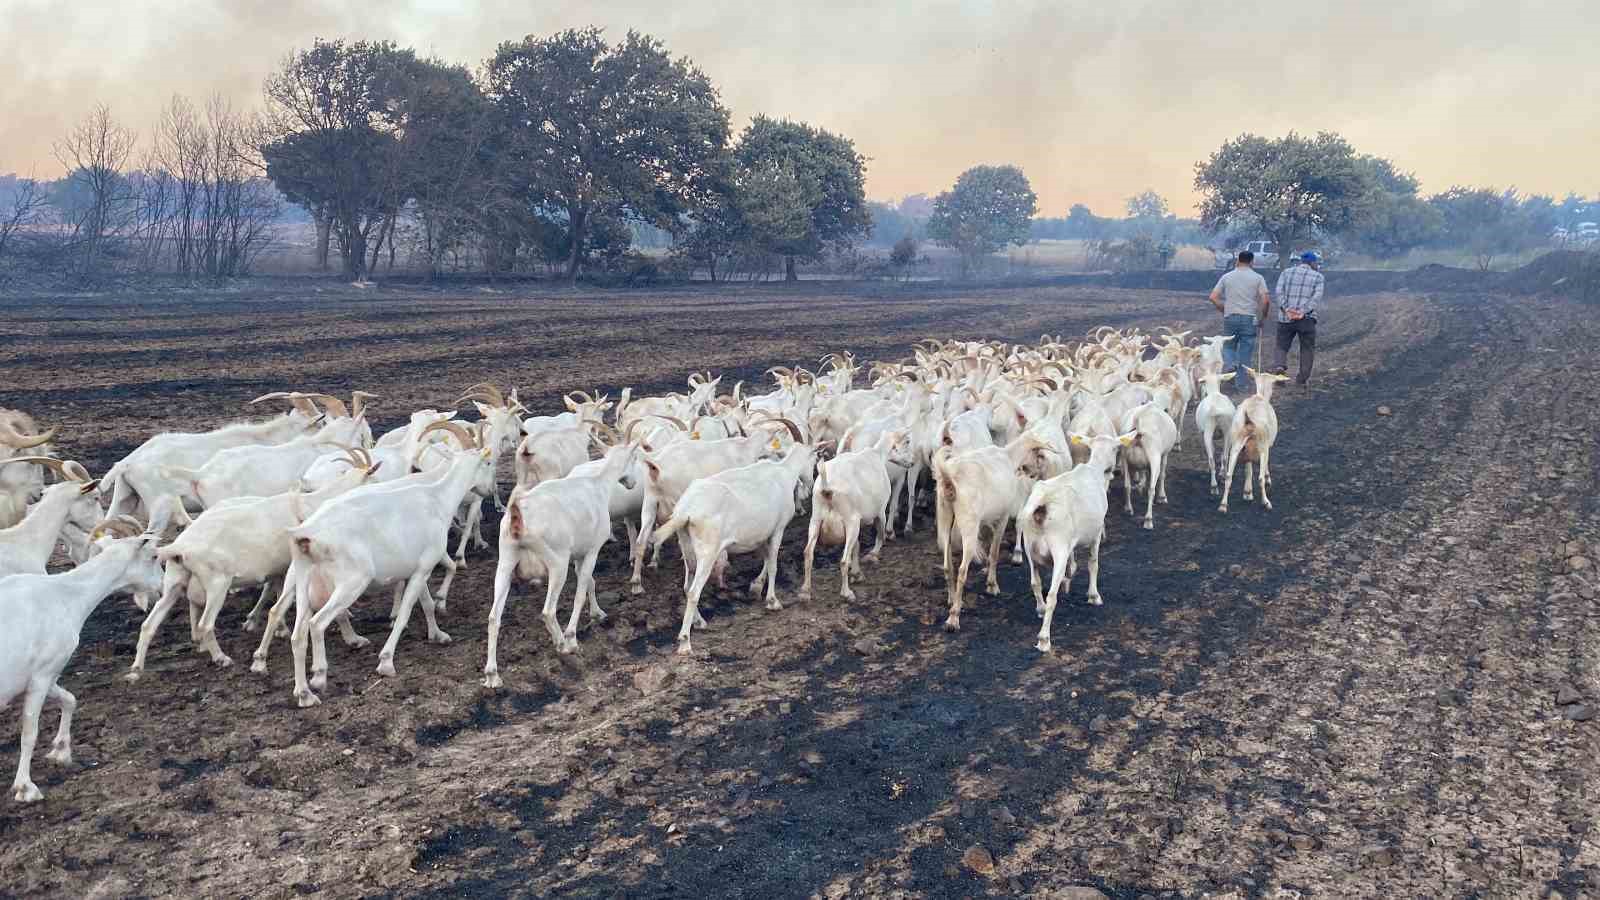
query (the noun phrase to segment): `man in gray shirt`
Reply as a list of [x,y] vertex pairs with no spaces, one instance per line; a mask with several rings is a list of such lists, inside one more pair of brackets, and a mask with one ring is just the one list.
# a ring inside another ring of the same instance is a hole
[[1209,300],[1223,315],[1223,332],[1234,339],[1223,345],[1224,373],[1231,369],[1236,373],[1232,385],[1246,397],[1255,393],[1254,386],[1245,370],[1254,353],[1259,332],[1270,305],[1270,297],[1265,279],[1253,269],[1253,253],[1247,250],[1239,253],[1235,268],[1222,276],[1210,294]]

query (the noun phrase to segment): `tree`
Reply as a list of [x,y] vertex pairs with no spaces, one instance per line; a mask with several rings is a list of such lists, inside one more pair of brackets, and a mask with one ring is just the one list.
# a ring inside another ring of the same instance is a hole
[[1357,162],[1367,185],[1367,195],[1362,204],[1362,211],[1353,229],[1354,244],[1370,252],[1384,256],[1401,254],[1435,240],[1441,228],[1440,213],[1418,196],[1418,182],[1414,175],[1398,170],[1390,160],[1374,156],[1361,156]]
[[0,200],[0,266],[4,263],[8,250],[15,247],[18,237],[37,224],[48,205],[48,194],[36,179],[30,178],[14,179],[9,189]]
[[84,278],[99,275],[109,240],[121,235],[134,217],[133,193],[127,178],[127,167],[136,144],[136,135],[119,124],[105,105],[99,105],[54,146],[54,156],[68,172],[62,197],[55,204],[66,213],[71,230],[78,274]]
[[784,259],[786,281],[797,280],[796,259],[818,259],[827,246],[841,246],[871,230],[872,222],[864,194],[864,160],[848,139],[809,125],[757,116],[745,130],[734,153],[745,190],[756,188],[766,193],[768,200],[784,203],[782,209],[767,209],[760,203],[745,201],[752,241]]
[[[266,82],[270,139],[260,148],[271,180],[289,199],[325,219],[339,246],[345,275],[359,280],[366,276],[368,241],[375,236],[381,241],[386,222],[394,215],[401,199],[396,188],[396,145],[404,127],[415,55],[388,42],[316,41],[312,48],[292,54]],[[318,256],[326,260],[325,243]]]
[[1037,210],[1037,198],[1026,177],[1018,166],[975,166],[962,174],[952,189],[939,195],[935,201],[926,231],[931,239],[961,253],[963,275],[970,275],[982,259],[1008,245],[1022,245],[1028,242],[1030,223]]
[[890,256],[891,266],[909,278],[910,267],[915,264],[919,251],[918,241],[909,233],[894,244]]
[[1125,205],[1127,214],[1130,219],[1150,221],[1158,221],[1169,217],[1168,203],[1160,195],[1153,190],[1147,190],[1140,194],[1127,198]]
[[1367,182],[1350,145],[1338,134],[1324,133],[1306,139],[1292,132],[1284,138],[1272,139],[1246,134],[1226,143],[1207,160],[1196,165],[1195,189],[1201,194],[1201,223],[1213,232],[1243,223],[1272,239],[1281,254],[1291,254],[1297,242],[1344,230],[1358,220],[1367,194]]
[[1545,234],[1535,232],[1522,216],[1517,193],[1513,189],[1502,192],[1492,188],[1473,188],[1454,186],[1448,190],[1430,197],[1428,203],[1441,215],[1444,240],[1448,245],[1465,249],[1473,255],[1480,270],[1488,270],[1497,256],[1518,251],[1544,239]]
[[668,228],[679,227],[681,215],[710,202],[714,170],[729,138],[728,116],[708,78],[685,58],[672,59],[658,41],[631,31],[616,45],[607,45],[596,27],[501,44],[484,72],[488,93],[499,109],[507,140],[502,163],[525,170],[529,205],[542,201],[563,211],[570,240],[567,278],[577,279],[591,217],[599,210],[615,210],[619,215]]

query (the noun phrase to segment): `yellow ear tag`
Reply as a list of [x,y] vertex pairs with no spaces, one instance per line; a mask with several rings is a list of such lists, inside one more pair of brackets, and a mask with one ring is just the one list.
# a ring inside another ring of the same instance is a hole
[[689,436],[691,440],[700,440],[701,438],[700,432],[696,431],[692,431]]
[[781,441],[777,438],[775,436],[771,442],[771,448],[775,450],[781,449]]

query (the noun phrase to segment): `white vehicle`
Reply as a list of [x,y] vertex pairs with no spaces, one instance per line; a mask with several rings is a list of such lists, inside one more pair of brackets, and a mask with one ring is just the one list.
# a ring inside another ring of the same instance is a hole
[[1279,256],[1276,246],[1271,240],[1253,240],[1233,250],[1219,250],[1215,252],[1215,266],[1220,269],[1233,268],[1239,252],[1247,250],[1254,254],[1254,266],[1271,268],[1277,265]]

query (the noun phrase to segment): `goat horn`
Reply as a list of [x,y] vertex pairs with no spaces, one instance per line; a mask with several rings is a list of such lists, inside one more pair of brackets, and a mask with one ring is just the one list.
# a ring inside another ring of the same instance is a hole
[[330,415],[334,418],[350,418],[349,410],[339,398],[330,395],[319,393],[310,393],[305,395],[308,399],[320,400]]
[[103,536],[109,535],[117,539],[140,536],[145,530],[145,525],[131,515],[122,514],[105,520],[95,526],[88,537],[91,542],[96,541]]
[[774,426],[781,427],[789,431],[797,443],[801,444],[805,444],[805,437],[797,425],[792,421],[785,417],[777,417],[757,423],[757,427],[769,427]]
[[[86,471],[77,463],[44,456],[24,456],[0,460],[0,466],[15,463],[34,463],[50,469],[54,471],[65,480],[86,482],[90,480]],[[76,473],[82,473],[81,477]]]
[[5,444],[16,449],[25,449],[40,446],[50,441],[59,432],[59,427],[54,427],[41,434],[28,435],[20,433],[7,423],[0,422],[0,444]]
[[691,430],[690,426],[682,420],[672,416],[661,414],[652,414],[651,417],[661,419],[671,423],[682,431],[687,432]]
[[351,409],[353,417],[361,417],[364,413],[368,402],[372,400],[381,399],[379,395],[357,390],[352,393],[351,400]]
[[447,431],[461,443],[463,448],[468,450],[477,448],[478,444],[473,435],[459,423],[448,420],[440,420],[431,423],[418,434],[418,444],[422,444],[422,438],[434,431]]
[[622,436],[611,426],[598,420],[590,419],[585,419],[581,422],[591,425],[597,430],[607,435],[610,439],[609,444],[612,445],[622,442]]

